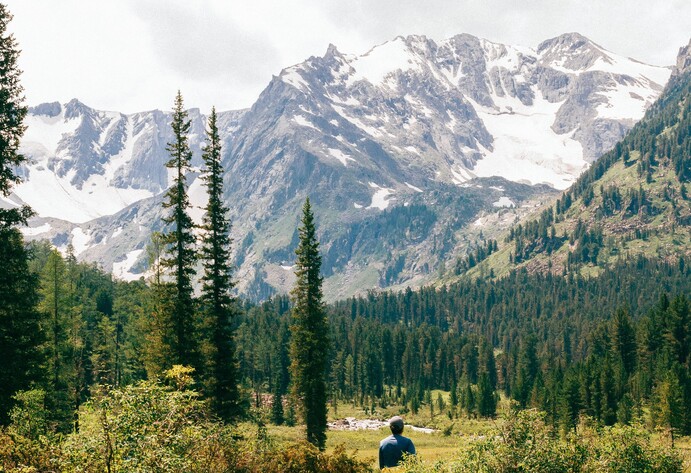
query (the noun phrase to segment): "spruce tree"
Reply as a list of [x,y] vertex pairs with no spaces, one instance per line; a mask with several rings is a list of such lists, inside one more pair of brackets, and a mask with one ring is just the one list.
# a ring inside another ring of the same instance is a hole
[[329,346],[328,327],[322,293],[321,258],[319,251],[319,244],[316,238],[314,218],[308,197],[303,206],[302,224],[299,228],[299,243],[296,253],[297,257],[295,274],[297,279],[292,295],[294,306],[292,313],[291,369],[293,398],[301,405],[301,411],[306,427],[307,440],[314,445],[323,450],[325,446],[327,421],[326,365]]
[[483,373],[480,377],[478,384],[477,408],[479,416],[484,417],[494,417],[496,413],[497,402],[495,393],[492,387],[490,378],[488,373]]
[[[19,151],[20,140],[26,128],[23,123],[28,110],[24,104],[23,89],[19,81],[21,73],[17,64],[19,53],[18,45],[13,35],[8,33],[7,28],[9,23],[13,18],[4,4],[0,4],[0,194],[6,197],[10,195],[13,185],[21,181],[15,170],[27,159]],[[0,226],[7,227],[19,224],[25,224],[27,219],[33,213],[28,206],[17,209],[0,209]]]
[[71,400],[76,378],[71,361],[72,347],[70,337],[70,321],[73,309],[68,279],[67,265],[58,251],[53,249],[50,253],[41,274],[41,311],[46,314],[47,338],[46,348],[48,377],[46,403],[50,413],[49,418],[52,430],[63,432],[70,432],[74,411],[74,406]]
[[190,170],[192,154],[189,146],[188,135],[191,125],[187,112],[184,108],[182,94],[178,91],[175,101],[171,126],[174,134],[174,140],[166,146],[171,158],[165,165],[174,171],[173,183],[166,193],[163,207],[171,212],[162,220],[170,227],[163,234],[166,245],[166,254],[160,264],[172,274],[171,300],[172,309],[171,318],[172,334],[170,338],[172,357],[170,365],[179,364],[199,369],[199,353],[196,336],[195,305],[193,294],[192,279],[195,273],[194,267],[197,257],[194,246],[196,241],[193,232],[194,223],[188,213],[189,201],[187,190],[186,175]]
[[230,246],[232,241],[230,237],[230,222],[228,216],[228,209],[223,202],[223,171],[221,163],[221,143],[218,130],[216,111],[214,107],[208,120],[207,141],[203,155],[205,166],[203,178],[206,182],[208,197],[203,223],[204,233],[201,252],[204,266],[203,284],[201,300],[204,313],[205,323],[209,335],[206,352],[208,360],[207,387],[216,414],[222,419],[228,421],[240,414],[239,392],[237,387],[238,377],[232,319],[236,309],[236,302],[231,294],[234,284],[231,277]]
[[[9,411],[13,404],[12,397],[16,391],[29,389],[33,383],[40,380],[42,373],[42,355],[39,348],[42,342],[40,326],[40,316],[36,308],[38,302],[37,279],[28,269],[29,255],[24,246],[23,238],[16,226],[25,223],[32,212],[28,206],[17,209],[0,209],[0,259],[2,263],[0,274],[0,361],[0,425],[7,424]],[[19,80],[21,73],[17,65],[19,51],[16,40],[6,29],[12,17],[4,4],[0,4],[0,196],[9,196],[13,185],[21,181],[14,171],[26,160],[18,151],[20,142],[25,129],[23,121],[28,109],[23,102],[22,87]]]

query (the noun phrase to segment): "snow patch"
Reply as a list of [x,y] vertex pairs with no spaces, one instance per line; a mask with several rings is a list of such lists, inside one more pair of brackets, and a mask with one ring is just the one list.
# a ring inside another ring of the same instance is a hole
[[499,105],[501,112],[483,107],[473,102],[478,114],[487,129],[494,137],[493,150],[484,150],[484,158],[478,161],[472,171],[478,177],[500,176],[515,182],[527,182],[532,184],[547,183],[560,190],[568,188],[589,164],[584,160],[582,144],[572,138],[572,134],[557,134],[551,128],[557,111],[562,103],[551,103],[541,97],[541,93],[537,91],[533,106],[524,106],[517,100],[494,97],[495,102]]
[[206,186],[201,176],[198,176],[189,187],[188,192],[190,206],[188,212],[194,223],[198,226],[202,224],[203,218],[208,201],[208,195]]
[[385,210],[389,205],[391,201],[396,198],[388,198],[389,195],[393,194],[393,189],[387,188],[382,187],[372,182],[368,182],[370,187],[376,189],[375,193],[372,197],[372,203],[366,208],[377,208],[381,210]]
[[405,182],[405,185],[411,189],[417,192],[421,193],[423,192],[422,189],[419,188],[410,184],[407,182]]
[[50,231],[52,227],[49,223],[43,223],[45,224],[35,227],[25,227],[21,228],[21,233],[25,236],[35,236]]
[[503,195],[500,199],[492,204],[495,207],[515,207],[515,203],[509,198]]
[[298,67],[294,67],[289,69],[284,70],[281,76],[282,81],[294,87],[299,90],[304,91],[309,89],[309,85],[298,71]]
[[72,230],[71,234],[72,236],[71,243],[74,249],[74,255],[77,256],[82,253],[89,248],[88,242],[90,241],[90,235],[86,234],[81,227],[77,227]]
[[637,81],[633,84],[619,84],[600,94],[606,99],[606,103],[599,104],[596,109],[600,118],[620,120],[623,119],[636,119],[643,116],[647,107],[656,100],[656,94],[649,88],[644,86]]
[[130,272],[130,270],[144,250],[138,249],[139,250],[134,250],[127,253],[125,259],[122,261],[113,263],[113,267],[112,274],[117,278],[128,281],[138,280],[141,274],[134,274]]
[[474,176],[464,168],[458,167],[457,170],[451,169],[451,172],[453,176],[453,182],[458,185],[464,184],[466,182],[474,178]]
[[62,138],[66,135],[73,134],[82,122],[82,117],[77,117],[69,119],[64,119],[64,110],[60,114],[54,117],[50,117],[39,115],[28,114],[25,118],[24,123],[27,127],[21,142],[21,150],[25,153],[34,156],[52,156],[57,148]]
[[317,127],[314,126],[311,122],[307,120],[307,118],[301,115],[296,115],[292,117],[292,120],[296,123],[301,126],[307,127],[320,131]]
[[70,183],[70,175],[59,177],[47,168],[40,166],[30,166],[30,179],[18,185],[15,189],[15,193],[35,210],[41,217],[51,217],[75,223],[83,223],[102,216],[114,214],[136,201],[153,196],[151,192],[147,190],[129,188],[125,189],[110,186],[103,175],[92,175],[79,190]]
[[347,161],[349,160],[354,162],[358,162],[355,159],[348,155],[342,152],[341,150],[332,148],[327,148],[327,150],[331,156],[335,158],[340,161],[343,165],[343,166],[347,167]]
[[422,69],[415,56],[410,50],[406,44],[404,38],[398,36],[398,38],[375,47],[368,52],[352,60],[349,65],[355,70],[346,81],[348,86],[360,80],[364,80],[369,82],[374,85],[383,85],[386,77],[397,70],[406,71],[410,70],[421,71]]

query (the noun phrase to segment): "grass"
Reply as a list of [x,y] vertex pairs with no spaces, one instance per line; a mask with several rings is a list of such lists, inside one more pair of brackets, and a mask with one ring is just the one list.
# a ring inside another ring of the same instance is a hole
[[[504,398],[501,403],[500,413],[497,419],[479,419],[457,418],[451,419],[445,414],[430,415],[429,407],[425,406],[416,414],[404,413],[402,406],[395,405],[384,408],[376,407],[374,413],[366,412],[364,408],[350,404],[338,404],[336,412],[330,405],[329,414],[329,421],[351,417],[358,419],[375,418],[383,420],[402,413],[407,425],[403,435],[412,438],[419,456],[425,463],[433,463],[440,460],[450,460],[455,458],[460,450],[466,447],[477,438],[487,434],[499,428],[502,422],[501,411],[507,408],[507,402]],[[366,430],[348,431],[328,430],[327,435],[327,452],[333,452],[336,447],[342,445],[350,452],[355,451],[357,457],[370,463],[373,469],[377,472],[378,464],[378,448],[380,440],[391,434],[387,426],[377,430]],[[268,436],[277,446],[286,445],[304,438],[304,427],[300,426],[289,427],[266,424]],[[685,463],[685,471],[691,472],[691,437],[675,438],[675,446],[683,456]],[[410,425],[437,428],[437,432],[429,434],[409,429]],[[654,433],[652,442],[669,447],[669,439]],[[448,403],[448,392],[434,391],[431,398],[436,399],[439,392]],[[256,426],[248,423],[241,427],[246,432],[256,431]]]

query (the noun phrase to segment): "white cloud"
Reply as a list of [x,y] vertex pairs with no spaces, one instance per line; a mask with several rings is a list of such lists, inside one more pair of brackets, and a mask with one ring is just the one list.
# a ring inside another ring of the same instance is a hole
[[170,109],[176,89],[181,89],[187,105],[208,110],[213,103],[220,110],[250,106],[275,74],[283,68],[299,62],[312,55],[323,55],[329,42],[337,45],[342,52],[360,53],[397,35],[425,34],[437,40],[465,32],[495,41],[534,47],[542,40],[576,30],[609,50],[657,65],[673,65],[678,48],[687,43],[691,32],[691,1],[652,2],[641,0],[574,0],[517,2],[508,0],[352,0],[348,2],[332,0],[296,0],[284,3],[273,0],[120,0],[114,3],[85,0],[5,0],[15,19],[10,25],[23,50],[20,60],[28,103],[78,98],[92,107],[130,112],[156,108]]

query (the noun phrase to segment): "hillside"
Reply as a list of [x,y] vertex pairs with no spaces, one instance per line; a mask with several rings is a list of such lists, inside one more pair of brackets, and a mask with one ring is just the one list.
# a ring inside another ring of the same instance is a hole
[[641,255],[683,264],[691,257],[691,207],[689,183],[691,176],[691,71],[680,68],[660,98],[648,111],[644,117],[613,150],[605,154],[558,199],[533,216],[513,226],[488,257],[485,241],[478,244],[483,250],[474,252],[470,262],[480,264],[468,264],[468,257],[458,261],[449,279],[453,280],[463,274],[470,276],[503,276],[513,269],[525,267],[529,272],[548,272],[560,274],[576,271],[586,275],[596,274],[605,266],[610,266],[617,261]]

